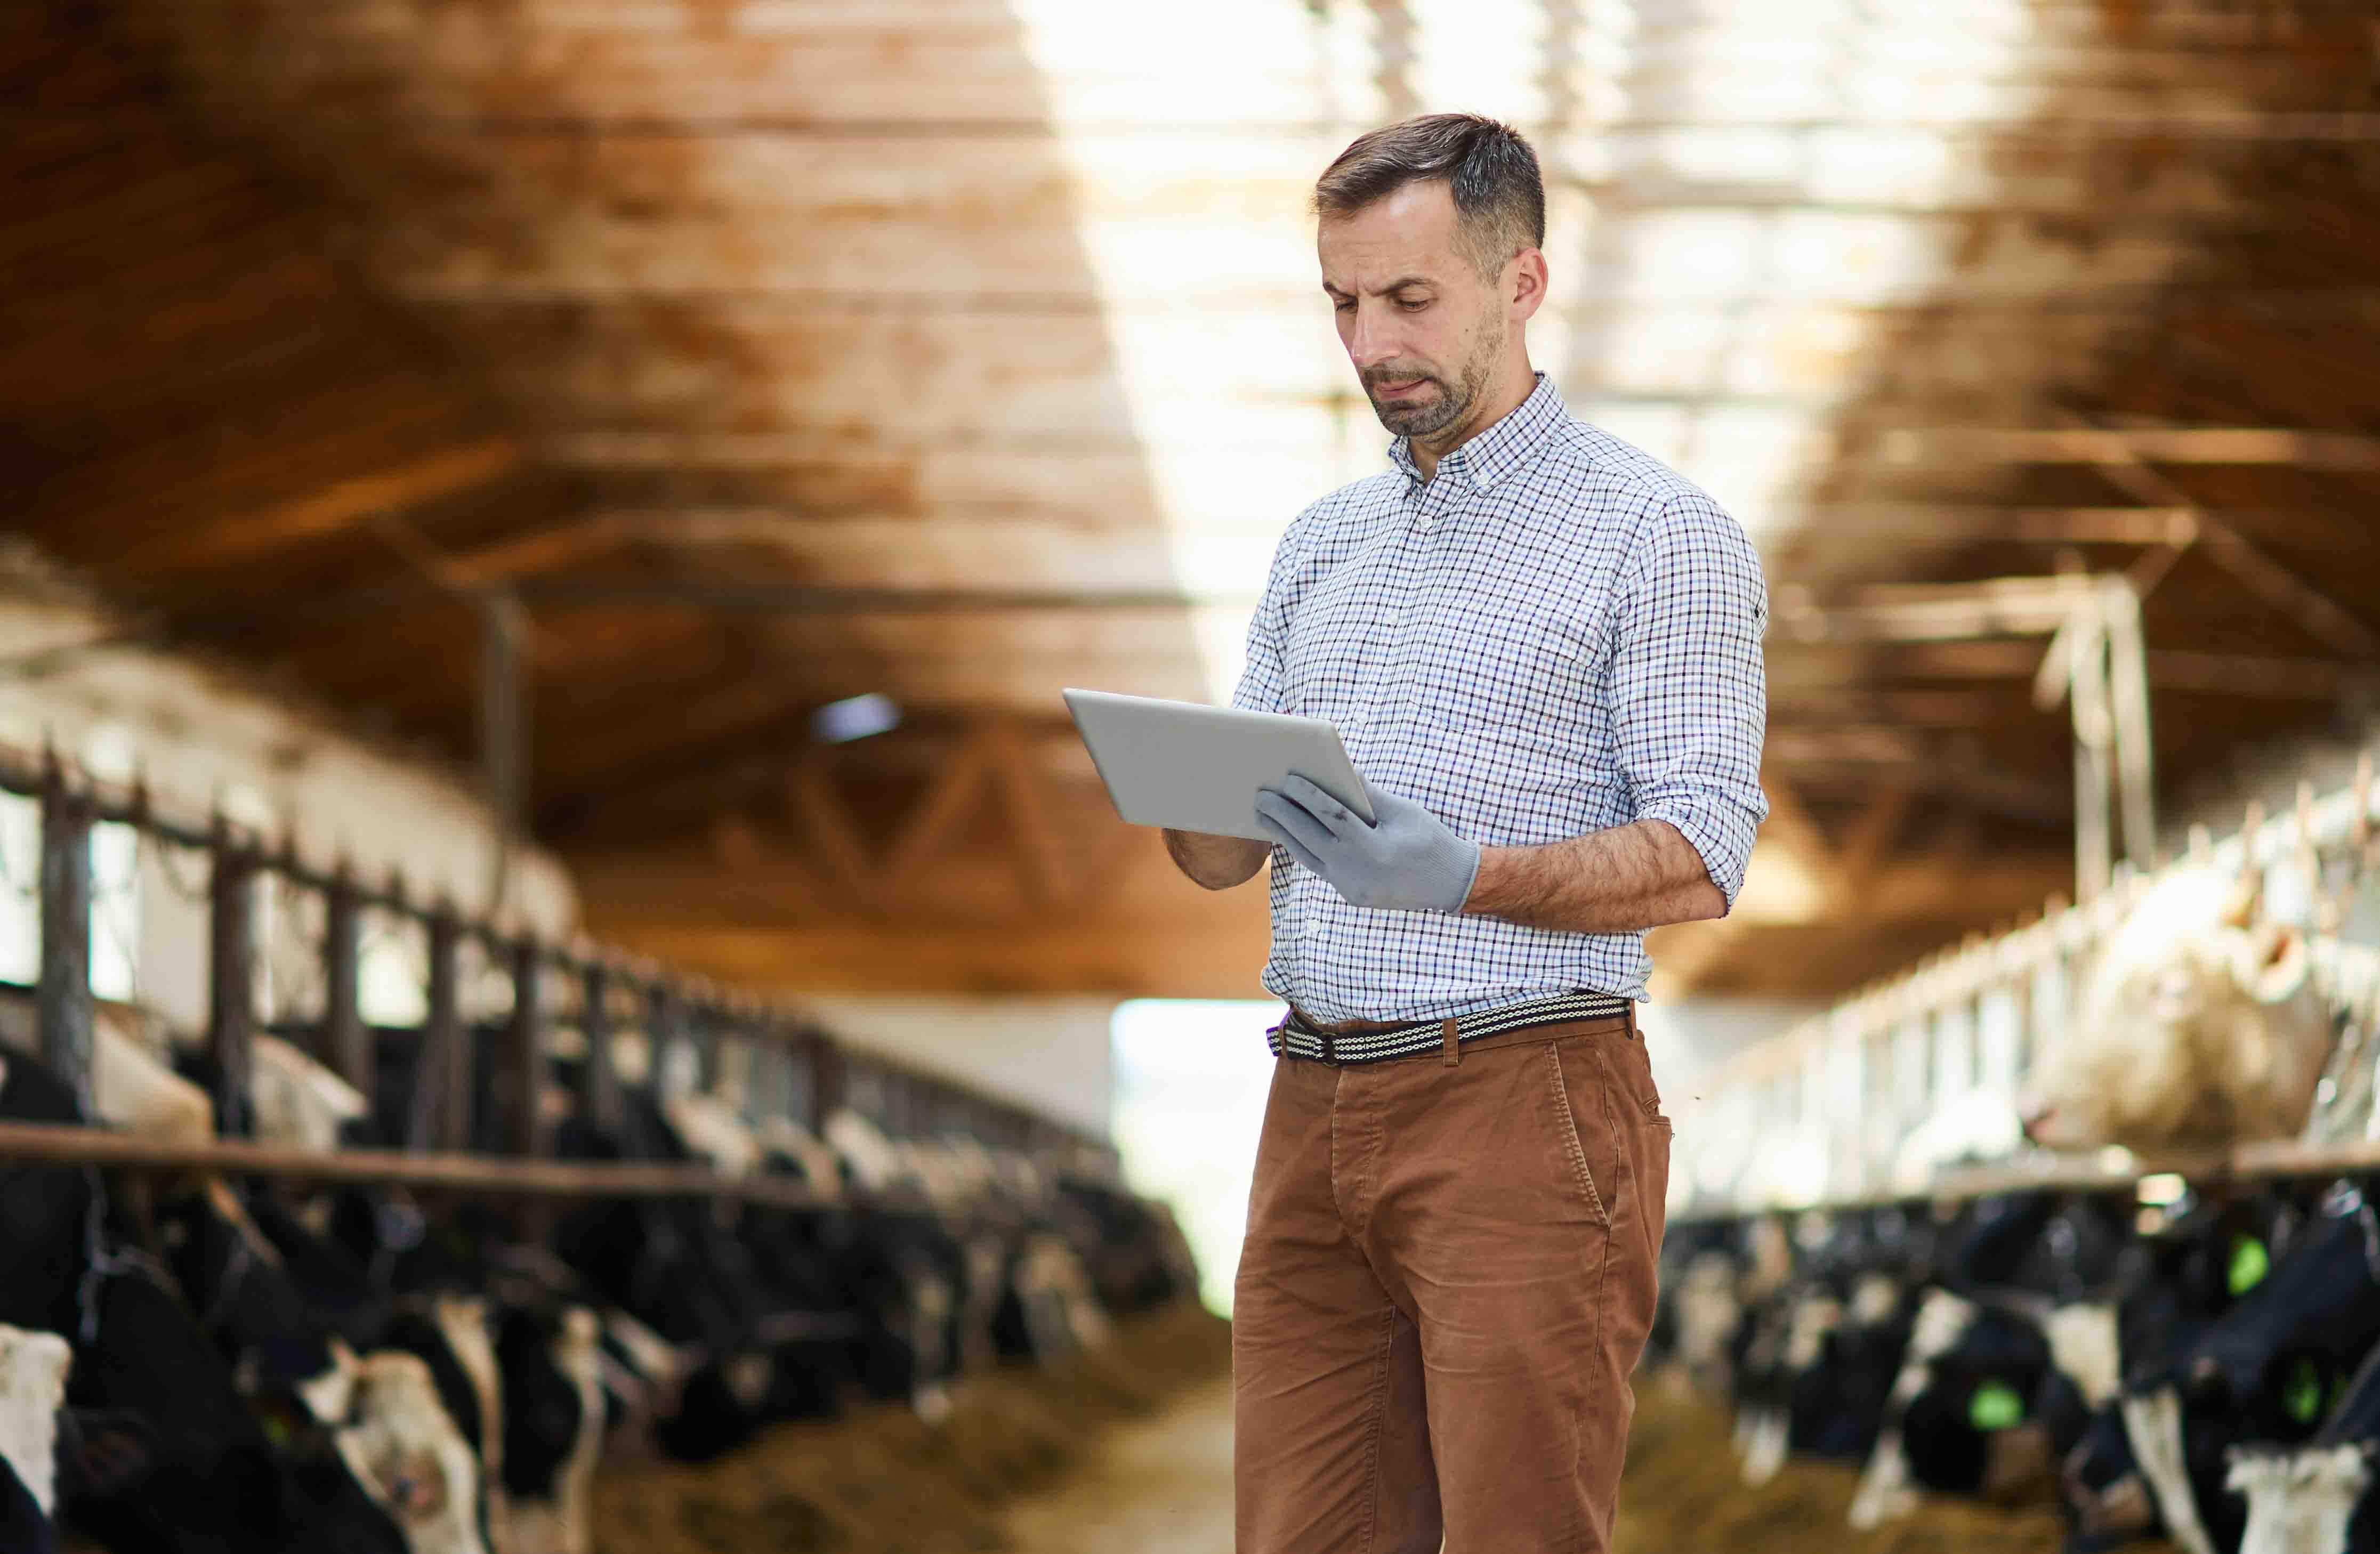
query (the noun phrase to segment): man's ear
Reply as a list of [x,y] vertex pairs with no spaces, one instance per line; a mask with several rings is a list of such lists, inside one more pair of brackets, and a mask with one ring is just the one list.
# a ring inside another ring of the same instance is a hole
[[1531,319],[1545,301],[1548,285],[1548,272],[1542,249],[1529,248],[1522,250],[1512,262],[1508,293],[1509,305],[1523,323]]

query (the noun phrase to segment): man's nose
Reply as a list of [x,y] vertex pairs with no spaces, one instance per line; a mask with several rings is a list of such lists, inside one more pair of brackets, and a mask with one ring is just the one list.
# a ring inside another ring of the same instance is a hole
[[1359,371],[1365,371],[1397,356],[1401,344],[1390,321],[1359,307],[1346,342],[1351,361]]

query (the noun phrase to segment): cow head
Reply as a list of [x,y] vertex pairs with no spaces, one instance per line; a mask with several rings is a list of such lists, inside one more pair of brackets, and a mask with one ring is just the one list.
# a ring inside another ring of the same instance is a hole
[[2225,1487],[2246,1499],[2248,1510],[2240,1554],[2295,1554],[2307,1550],[2343,1550],[2350,1548],[2349,1527],[2373,1477],[2371,1442],[2313,1448],[2291,1452],[2233,1451]]
[[63,1400],[72,1354],[67,1341],[56,1334],[0,1326],[0,1453],[45,1518],[55,1513],[55,1420]]
[[372,1499],[386,1509],[402,1531],[411,1554],[489,1554],[480,1531],[479,1463],[471,1448],[443,1407],[427,1364],[413,1354],[389,1352],[368,1354],[356,1363],[347,1417],[333,1434],[338,1454]]
[[2332,1026],[2310,976],[2311,959],[2302,933],[2284,924],[2242,922],[2228,882],[2201,871],[2164,882],[2142,900],[2103,950],[2082,989],[2074,1027],[2046,1053],[2039,1084],[2024,1106],[2025,1132],[2036,1143],[2052,1148],[2087,1148],[2112,1144],[2146,1151],[2213,1147],[2293,1133],[2303,1124],[2331,1045]]
[[370,1108],[360,1092],[286,1040],[259,1034],[252,1040],[251,1096],[256,1135],[263,1142],[318,1150],[337,1148],[344,1124],[368,1116]]
[[591,1554],[591,1487],[606,1425],[599,1326],[592,1311],[573,1305],[557,1313],[507,1311],[497,1343],[506,1388],[505,1497],[496,1540],[506,1554]]
[[2111,1402],[2099,1408],[2061,1465],[2060,1496],[2072,1532],[2068,1554],[2084,1554],[2151,1536],[2161,1528],[2155,1500],[2133,1455],[2119,1402]]

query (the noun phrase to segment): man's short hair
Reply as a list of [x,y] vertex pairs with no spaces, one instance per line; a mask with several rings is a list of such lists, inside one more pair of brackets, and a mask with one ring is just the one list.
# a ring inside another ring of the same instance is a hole
[[1509,125],[1473,114],[1439,114],[1415,117],[1366,133],[1348,145],[1317,182],[1313,204],[1316,214],[1327,220],[1353,215],[1410,183],[1441,178],[1450,185],[1463,245],[1478,273],[1493,278],[1517,251],[1544,246],[1545,198],[1537,157],[1524,138]]

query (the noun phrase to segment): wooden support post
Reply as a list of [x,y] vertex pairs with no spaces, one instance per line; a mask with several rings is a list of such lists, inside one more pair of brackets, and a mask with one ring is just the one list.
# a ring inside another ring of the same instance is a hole
[[359,990],[362,915],[358,893],[346,868],[342,865],[325,896],[324,977],[325,998],[321,1050],[315,1054],[370,1101],[373,1090],[374,1064],[370,1034],[361,1019]]
[[2107,637],[2103,620],[2095,612],[2087,620],[2078,613],[2068,633],[2072,652],[2070,695],[2074,735],[2076,870],[2077,899],[2088,901],[2106,889],[2112,880],[2114,857],[2113,748],[2115,735],[2108,675]]
[[428,1009],[416,1071],[407,1143],[413,1149],[468,1149],[471,1133],[471,1062],[459,1008],[459,974],[460,926],[451,912],[442,907],[428,918]]
[[2119,576],[2102,583],[2102,610],[2108,653],[2108,702],[2120,797],[2124,856],[2142,868],[2155,867],[2156,850],[2153,737],[2150,698],[2139,596],[2131,582]]
[[528,633],[527,614],[516,599],[497,589],[480,594],[481,635],[480,674],[478,704],[482,792],[496,824],[495,846],[485,908],[492,919],[504,908],[514,853],[522,835],[521,797],[528,769],[525,678],[522,671],[523,641]]
[[540,1105],[549,1070],[544,1043],[545,1018],[541,995],[542,957],[536,941],[524,937],[510,947],[515,1004],[507,1030],[499,1092],[504,1146],[512,1155],[540,1158],[548,1151]]
[[91,816],[87,802],[70,792],[54,755],[46,762],[42,807],[41,898],[41,949],[38,994],[39,1048],[43,1061],[74,1095],[85,1118],[92,1116],[92,1006],[89,973],[91,904]]
[[255,1014],[255,888],[258,878],[255,854],[233,841],[227,827],[218,820],[212,868],[210,915],[210,1050],[218,1072],[214,1102],[218,1129],[224,1136],[243,1136],[251,1132],[252,1093],[250,1085]]
[[583,974],[583,1005],[581,1024],[586,1045],[584,1102],[589,1118],[598,1128],[609,1133],[617,1129],[625,1116],[618,1076],[613,1061],[609,1000],[611,978],[604,966],[589,965]]

